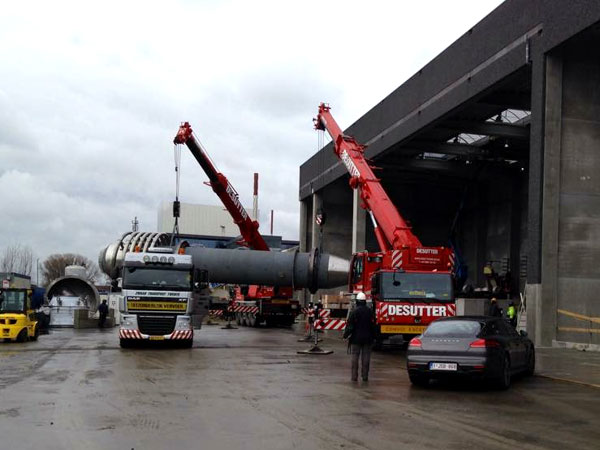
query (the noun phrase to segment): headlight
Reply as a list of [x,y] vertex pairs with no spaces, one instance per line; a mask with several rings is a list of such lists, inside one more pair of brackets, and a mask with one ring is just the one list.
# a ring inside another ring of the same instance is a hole
[[185,330],[190,330],[191,328],[191,321],[189,316],[178,316],[176,322],[175,330],[180,330],[178,331]]
[[134,315],[123,315],[121,318],[121,328],[126,329],[137,329],[138,327],[137,321],[137,317]]

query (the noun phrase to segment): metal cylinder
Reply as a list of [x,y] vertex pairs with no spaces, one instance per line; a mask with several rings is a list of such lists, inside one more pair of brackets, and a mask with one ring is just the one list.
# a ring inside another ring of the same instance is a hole
[[310,253],[290,252],[270,252],[246,250],[216,249],[197,247],[187,247],[186,254],[192,255],[195,268],[208,271],[209,282],[239,284],[252,284],[274,286],[290,286],[294,288],[306,288],[313,292],[319,289],[336,287],[347,284],[347,279],[349,266],[348,261],[329,254],[321,254],[314,250]]
[[100,269],[112,279],[117,279],[120,275],[120,271],[125,253],[135,251],[137,247],[142,251],[146,251],[152,247],[157,247],[168,246],[170,241],[169,235],[165,233],[151,232],[125,232],[117,242],[109,245],[104,249],[100,253],[98,261]]
[[[195,268],[207,271],[210,283],[251,284],[273,286],[291,286],[295,288],[306,288],[313,292],[319,289],[331,288],[346,285],[348,280],[349,261],[332,255],[319,253],[315,248],[311,253],[291,252],[274,252],[232,249],[215,249],[196,246],[185,248],[185,253],[192,255]],[[168,235],[161,233],[129,233],[123,235],[119,241],[106,247],[99,255],[99,267],[114,280],[119,277],[125,253],[139,247],[142,252],[151,247],[167,246],[169,241]],[[186,247],[187,243],[182,243],[181,247]]]

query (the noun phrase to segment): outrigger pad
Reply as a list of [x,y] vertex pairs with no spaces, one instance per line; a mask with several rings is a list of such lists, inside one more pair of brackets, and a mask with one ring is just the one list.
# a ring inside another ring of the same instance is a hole
[[[314,336],[310,335],[312,336],[306,336],[303,338],[297,340],[297,342],[314,342]],[[317,340],[320,342],[323,340],[320,338]]]
[[333,352],[333,350],[325,350],[321,349],[318,345],[314,345],[314,346],[307,350],[300,350],[296,352],[299,354],[322,355],[326,355],[334,353]]

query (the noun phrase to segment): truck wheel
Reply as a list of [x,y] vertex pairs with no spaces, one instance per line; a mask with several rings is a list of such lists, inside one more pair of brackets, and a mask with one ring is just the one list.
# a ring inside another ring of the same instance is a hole
[[373,345],[373,350],[377,351],[381,351],[383,348],[383,338],[377,336]]
[[19,333],[16,340],[21,343],[26,342],[28,339],[28,335],[26,327],[19,332]]
[[256,316],[252,313],[248,313],[248,326],[251,327],[256,327],[257,319],[256,321]]
[[235,313],[236,322],[238,326],[242,326],[241,313],[237,312],[239,313]]

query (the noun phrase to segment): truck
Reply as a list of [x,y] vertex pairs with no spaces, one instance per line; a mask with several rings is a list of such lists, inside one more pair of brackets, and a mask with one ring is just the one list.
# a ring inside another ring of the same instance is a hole
[[[180,127],[173,141],[175,145],[186,145],[209,179],[208,184],[219,198],[239,229],[242,237],[239,243],[243,246],[259,251],[271,251],[268,245],[260,233],[258,221],[251,218],[241,203],[237,192],[223,173],[219,172],[200,141],[196,138],[189,122],[183,122]],[[235,294],[232,299],[230,312],[234,314],[238,325],[255,327],[264,322],[268,326],[291,326],[300,312],[300,306],[298,301],[293,299],[293,288],[288,286],[279,287],[256,285],[234,287]],[[254,194],[257,195],[257,177],[255,176]]]
[[175,253],[171,247],[149,247],[146,252],[139,249],[125,253],[122,265],[121,295],[119,297],[120,323],[119,334],[120,346],[126,348],[137,342],[144,341],[168,341],[186,347],[192,347],[194,335],[194,316],[206,314],[208,307],[208,298],[206,294],[206,278],[201,271],[193,269],[192,256]]
[[0,338],[6,342],[12,341],[23,342],[30,340],[34,341],[37,340],[40,332],[40,325],[37,318],[33,303],[33,288],[31,285],[30,277],[15,273],[2,273],[0,276],[1,281],[0,288],[0,325],[1,333]]
[[349,184],[352,189],[358,189],[362,207],[370,217],[380,251],[361,251],[354,254],[351,259],[348,286],[349,293],[363,292],[371,300],[375,313],[377,328],[376,346],[380,347],[384,339],[401,334],[406,342],[414,336],[422,333],[429,323],[438,318],[456,315],[453,283],[454,255],[452,249],[443,246],[433,247],[424,246],[401,215],[387,194],[364,154],[365,146],[358,143],[355,138],[344,134],[332,116],[329,105],[321,102],[314,123],[315,129],[328,133],[331,137],[335,153],[349,173]]

